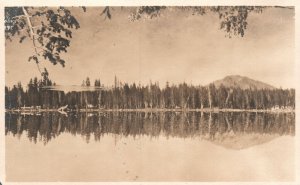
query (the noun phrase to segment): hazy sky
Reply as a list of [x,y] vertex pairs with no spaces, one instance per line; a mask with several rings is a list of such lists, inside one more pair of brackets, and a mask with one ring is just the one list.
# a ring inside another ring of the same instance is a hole
[[[268,83],[277,87],[294,87],[294,10],[278,8],[267,9],[261,14],[250,14],[248,20],[248,28],[244,37],[227,38],[225,32],[219,29],[219,20],[216,15],[192,16],[188,13],[176,11],[163,13],[161,17],[151,20],[145,20],[130,22],[126,11],[119,11],[117,7],[112,13],[113,18],[109,20],[100,15],[102,8],[88,8],[86,13],[78,9],[74,11],[79,20],[81,28],[73,31],[73,37],[68,53],[63,55],[66,62],[65,69],[59,65],[53,66],[45,62],[40,66],[47,67],[51,79],[61,85],[80,85],[88,75],[91,79],[100,78],[102,83],[109,85],[113,84],[115,75],[124,82],[139,82],[143,84],[157,81],[163,85],[168,81],[175,84],[182,82],[205,85],[215,80],[220,79],[228,75],[240,75],[245,76]],[[28,56],[33,54],[32,43],[28,40],[21,44],[16,41],[6,43],[6,84],[10,86],[18,81],[27,84],[30,78],[39,74],[35,64],[27,62]]]

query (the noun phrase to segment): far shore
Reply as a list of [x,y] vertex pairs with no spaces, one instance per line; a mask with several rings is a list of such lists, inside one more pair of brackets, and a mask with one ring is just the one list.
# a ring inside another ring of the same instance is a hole
[[84,109],[70,109],[63,111],[61,111],[57,109],[31,109],[27,110],[17,109],[6,109],[5,112],[10,113],[31,113],[52,112],[58,112],[62,113],[75,112],[211,112],[215,113],[222,112],[258,112],[279,113],[288,113],[295,112],[295,110],[293,109],[280,109],[276,110],[266,109],[225,109],[213,108],[193,109],[188,109],[190,108],[182,109],[174,109],[154,108],[145,108],[139,109],[141,108],[135,109],[112,109],[100,108],[102,109],[94,108],[88,108]]

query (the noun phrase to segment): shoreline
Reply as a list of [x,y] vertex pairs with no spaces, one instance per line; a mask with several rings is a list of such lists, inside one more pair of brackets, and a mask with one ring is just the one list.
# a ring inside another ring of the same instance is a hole
[[294,113],[296,109],[290,110],[280,110],[260,109],[223,109],[215,108],[209,109],[211,108],[197,109],[171,109],[151,108],[144,108],[142,109],[80,109],[74,110],[60,111],[57,109],[34,109],[30,110],[10,109],[5,109],[5,113],[32,113],[53,112],[63,113],[76,112],[210,112],[214,113],[225,112],[254,112],[261,113],[259,112],[276,113]]

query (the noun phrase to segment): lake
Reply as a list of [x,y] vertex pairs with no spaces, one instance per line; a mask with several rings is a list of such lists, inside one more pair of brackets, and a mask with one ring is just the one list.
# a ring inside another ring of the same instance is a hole
[[5,118],[6,150],[6,175],[7,181],[106,181],[293,181],[294,177],[295,113],[241,112],[221,112],[217,113],[203,112],[114,112],[109,112],[79,113],[69,113],[65,115],[53,112],[45,112],[37,114],[18,114],[6,113]]

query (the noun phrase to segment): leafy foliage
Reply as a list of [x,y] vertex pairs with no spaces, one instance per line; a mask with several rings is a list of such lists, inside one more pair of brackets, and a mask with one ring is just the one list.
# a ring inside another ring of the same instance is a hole
[[130,16],[131,21],[133,21],[141,19],[143,16],[146,19],[151,19],[157,17],[159,17],[161,11],[167,8],[164,6],[141,6],[143,7],[138,7],[136,10],[136,12],[133,12]]
[[[22,9],[22,7],[16,7],[10,8],[6,7],[5,10],[5,18],[4,22],[5,26],[5,38],[9,40],[12,40],[12,37],[16,35],[20,36],[21,32],[25,32],[29,33],[28,29],[26,27],[25,29],[26,22],[24,19],[20,19],[20,16],[24,15]],[[21,39],[20,40],[21,43],[26,37],[25,35],[25,38]]]
[[210,12],[217,14],[220,20],[220,29],[225,31],[226,35],[230,37],[234,35],[243,37],[247,28],[247,20],[249,13],[253,12],[256,13],[261,13],[267,7],[244,6],[224,6],[208,7],[204,6],[194,7],[187,6],[181,7],[175,7],[153,6],[152,7],[146,6],[137,8],[136,12],[135,12],[130,15],[130,20],[135,21],[139,20],[143,18],[146,19],[150,19],[159,17],[162,13],[162,11],[170,9],[176,9],[182,11],[187,11],[191,13],[191,15],[204,15]]
[[[29,57],[28,61],[34,60],[37,65],[43,60],[49,61],[54,65],[59,64],[64,67],[66,62],[61,57],[61,53],[66,53],[70,45],[70,40],[73,36],[72,33],[72,29],[77,29],[81,27],[76,17],[72,15],[72,11],[68,8],[64,7],[52,8],[54,7],[5,7],[5,38],[12,41],[12,37],[19,36],[19,42],[21,43],[25,41],[27,37],[31,38],[35,51],[33,55]],[[217,15],[220,21],[220,29],[224,31],[229,38],[233,36],[239,36],[243,37],[248,26],[247,20],[250,13],[260,13],[267,7],[243,6],[220,6],[210,7],[206,6],[192,7],[188,6],[180,7],[152,6],[140,6],[142,7],[127,8],[132,10],[129,17],[130,21],[137,21],[143,19],[152,19],[157,18],[165,12],[169,10],[186,11],[195,16],[201,16],[209,13],[209,12]],[[112,19],[111,7],[104,7],[100,14],[101,16],[105,16],[105,18]],[[88,11],[86,7],[81,7],[84,12]],[[276,7],[279,8],[285,8],[294,9],[290,7]],[[122,6],[121,10],[125,9]]]
[[233,35],[237,35],[242,37],[245,35],[245,31],[247,28],[248,23],[247,20],[249,13],[253,12],[260,13],[261,13],[264,8],[264,7],[241,6],[240,6],[236,7],[215,7],[211,8],[211,11],[216,12],[218,15],[221,22],[220,23],[220,29],[225,31],[228,35],[230,37]]
[[[72,37],[72,33],[71,29],[76,29],[81,28],[76,18],[72,15],[70,10],[64,7],[60,7],[56,9],[49,8],[45,7],[36,8],[36,7],[5,7],[5,37],[10,40],[12,36],[19,35],[21,36],[19,42],[23,42],[26,37],[31,37],[35,50],[34,54],[28,58],[28,61],[34,60],[38,65],[42,60],[42,59],[50,61],[54,65],[59,64],[64,67],[66,62],[60,57],[60,53],[67,52],[67,50],[70,45],[70,40]],[[25,33],[21,34],[25,29]],[[34,22],[37,25],[33,25]]]

